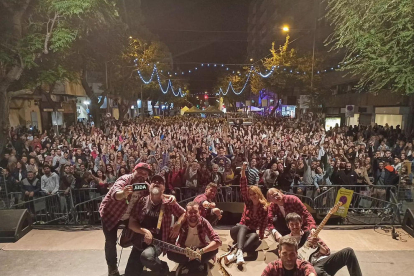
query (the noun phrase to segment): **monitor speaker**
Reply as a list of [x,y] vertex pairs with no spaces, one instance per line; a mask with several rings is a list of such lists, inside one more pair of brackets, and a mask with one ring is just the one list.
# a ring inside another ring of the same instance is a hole
[[0,210],[0,242],[15,242],[21,238],[31,230],[32,223],[32,219],[30,214],[27,209],[16,209],[12,210]]
[[407,208],[406,211],[403,221],[402,225],[402,229],[404,230],[413,237],[414,237],[414,216],[413,211]]

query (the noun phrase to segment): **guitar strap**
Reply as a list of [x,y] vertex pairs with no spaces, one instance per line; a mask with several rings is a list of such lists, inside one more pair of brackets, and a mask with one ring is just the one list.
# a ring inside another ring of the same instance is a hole
[[166,204],[162,204],[161,207],[158,220],[157,225],[156,233],[159,234],[160,232],[161,227],[164,213],[165,205]]
[[301,238],[301,239],[298,245],[298,248],[301,248],[306,242],[310,234],[310,231],[305,231]]

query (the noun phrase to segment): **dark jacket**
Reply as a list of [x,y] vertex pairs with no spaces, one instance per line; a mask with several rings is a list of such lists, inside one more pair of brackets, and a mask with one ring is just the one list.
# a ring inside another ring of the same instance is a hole
[[41,181],[37,178],[32,179],[31,181],[27,178],[26,178],[22,180],[22,187],[21,185],[22,192],[27,192],[25,191],[37,193],[38,192],[41,190]]
[[337,184],[342,185],[357,185],[357,175],[355,171],[353,170],[348,171],[344,170],[335,170],[333,174],[333,179],[337,179],[339,183]]

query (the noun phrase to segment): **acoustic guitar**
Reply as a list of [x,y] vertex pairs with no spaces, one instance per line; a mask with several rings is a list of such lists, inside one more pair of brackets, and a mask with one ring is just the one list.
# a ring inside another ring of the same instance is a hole
[[[127,227],[123,229],[119,242],[118,242],[120,246],[124,248],[128,247],[133,246],[140,250],[145,249],[146,245],[144,241],[144,235],[136,233],[128,228]],[[152,241],[152,245],[156,246],[160,248],[164,251],[164,250],[173,252],[187,256],[189,258],[194,259],[201,260],[201,255],[198,250],[195,251],[189,248],[182,248],[178,246],[169,243],[153,238]]]
[[[318,246],[314,247],[311,245],[309,241],[306,241],[304,245],[300,248],[298,250],[298,258],[302,260],[308,261],[312,263],[313,260],[315,255],[319,250]],[[344,204],[340,201],[337,202],[330,210],[313,234],[311,234],[311,237],[316,238],[327,222],[331,216],[332,215],[336,212],[337,212],[338,208]]]

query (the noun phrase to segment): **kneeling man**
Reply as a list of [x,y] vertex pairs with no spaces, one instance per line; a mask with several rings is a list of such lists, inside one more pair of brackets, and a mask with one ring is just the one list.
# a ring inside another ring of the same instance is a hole
[[[172,252],[168,252],[167,255],[169,259],[181,265],[185,265],[190,271],[198,272],[199,271],[205,270],[205,265],[209,260],[213,259],[218,252],[218,248],[222,243],[218,234],[213,229],[210,223],[204,218],[200,216],[199,204],[195,202],[191,202],[187,204],[186,209],[185,220],[181,227],[177,245],[183,248],[199,249],[201,256],[201,260],[189,260],[186,256]],[[205,239],[208,238],[209,242]]]

